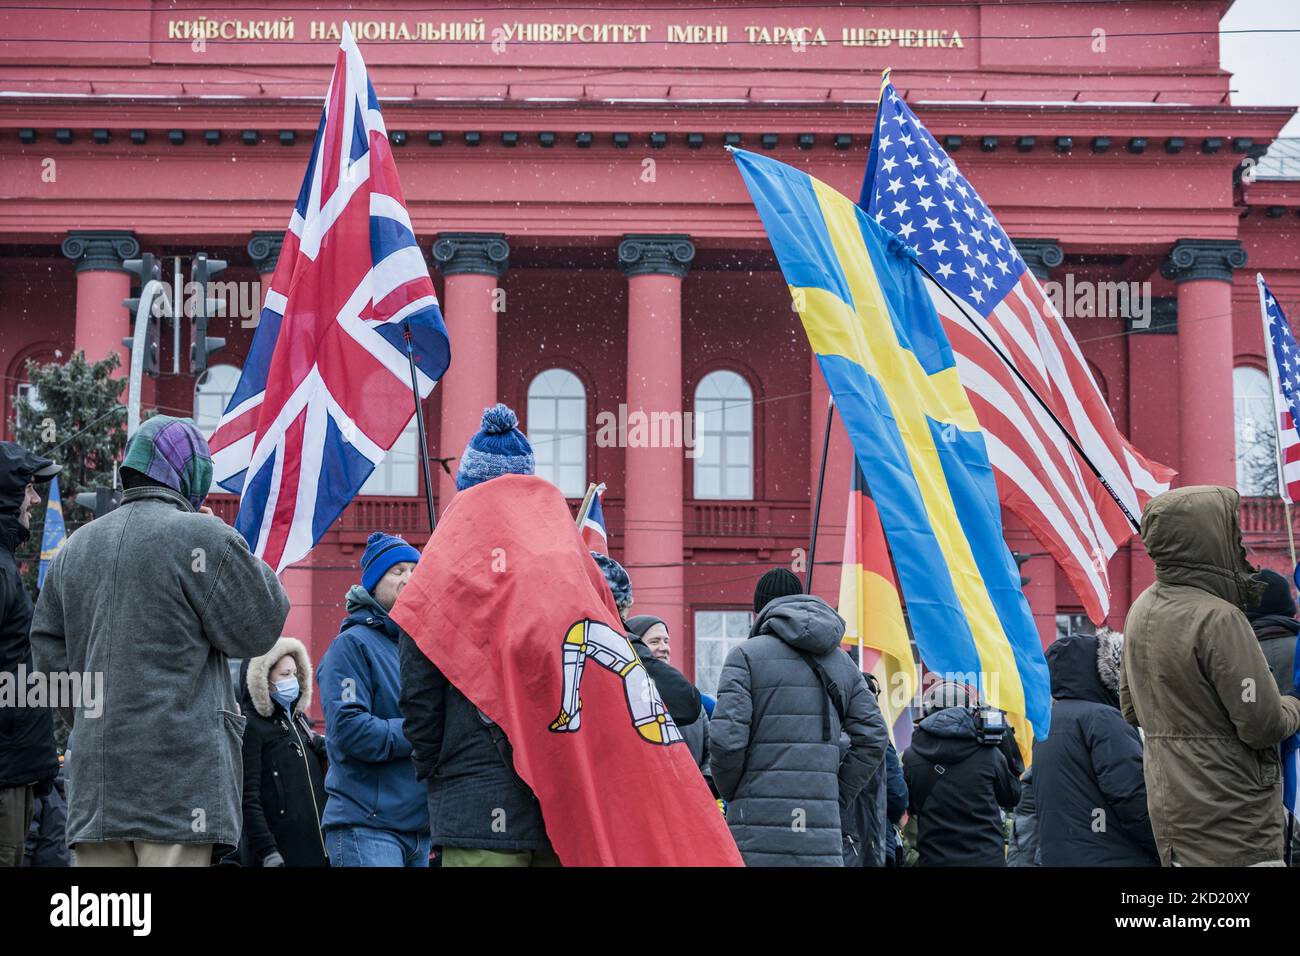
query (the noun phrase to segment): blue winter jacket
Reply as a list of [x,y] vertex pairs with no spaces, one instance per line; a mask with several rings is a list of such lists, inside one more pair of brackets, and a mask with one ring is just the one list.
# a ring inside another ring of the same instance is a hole
[[429,832],[429,820],[425,786],[417,780],[411,745],[403,734],[403,719],[398,704],[400,694],[398,640],[400,629],[367,591],[354,585],[347,595],[348,615],[317,668],[317,682],[325,719],[329,767],[325,782],[327,797],[321,829],[360,826],[403,832]]

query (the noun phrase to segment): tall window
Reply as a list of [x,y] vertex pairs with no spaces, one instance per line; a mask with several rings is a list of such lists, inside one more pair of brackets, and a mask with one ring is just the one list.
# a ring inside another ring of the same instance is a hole
[[553,482],[567,498],[582,498],[587,491],[586,438],[586,396],[583,384],[574,373],[555,367],[538,374],[528,386],[527,436],[534,451],[536,474]]
[[1237,487],[1243,497],[1269,497],[1277,495],[1276,429],[1271,385],[1267,373],[1255,367],[1241,366],[1234,369],[1234,407]]
[[[38,387],[28,382],[22,382],[17,385],[15,391],[15,400],[26,398],[34,412],[42,410]],[[15,409],[14,420],[16,425],[20,426],[24,424],[18,412],[17,400],[15,402]]]
[[695,613],[694,621],[695,643],[695,682],[699,689],[712,696],[716,696],[721,672],[728,652],[748,638],[754,615],[749,611],[719,610],[702,610]]
[[419,493],[419,460],[417,424],[413,414],[406,427],[360,489],[359,494],[381,496],[412,496]]
[[239,382],[241,371],[237,366],[225,364],[211,365],[199,378],[195,386],[193,417],[197,427],[204,436],[210,438],[217,426]]
[[753,398],[751,389],[743,377],[729,370],[719,370],[706,375],[696,388],[694,405],[696,446],[694,473],[694,497],[698,499],[753,499]]

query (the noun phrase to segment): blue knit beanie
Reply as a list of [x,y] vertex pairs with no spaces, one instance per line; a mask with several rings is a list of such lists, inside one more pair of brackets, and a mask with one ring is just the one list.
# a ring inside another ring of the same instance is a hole
[[616,604],[622,613],[633,603],[633,593],[629,575],[619,562],[605,554],[595,551],[590,551],[591,556],[603,574]]
[[535,471],[533,450],[526,436],[517,429],[518,421],[516,413],[505,405],[500,403],[484,410],[479,431],[470,439],[461,458],[456,477],[457,490],[463,490],[493,478],[508,474],[533,475]]
[[390,568],[399,563],[406,562],[418,563],[420,556],[419,552],[402,538],[376,531],[368,537],[367,546],[360,560],[360,567],[362,571],[362,585],[366,591],[373,593],[374,589]]

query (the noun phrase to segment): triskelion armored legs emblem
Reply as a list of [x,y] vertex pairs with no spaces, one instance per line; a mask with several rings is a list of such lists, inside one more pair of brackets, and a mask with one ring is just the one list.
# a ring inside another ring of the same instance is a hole
[[627,638],[601,622],[583,620],[574,624],[566,634],[563,647],[563,692],[560,713],[548,728],[553,732],[578,732],[581,722],[580,687],[586,662],[590,660],[601,667],[618,675],[622,681],[633,726],[643,739],[653,744],[670,745],[684,739],[669,715],[652,681]]

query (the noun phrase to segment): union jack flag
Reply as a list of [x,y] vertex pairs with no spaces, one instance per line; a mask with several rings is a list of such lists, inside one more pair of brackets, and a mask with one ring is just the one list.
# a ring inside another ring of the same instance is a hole
[[278,572],[306,555],[346,507],[413,417],[414,406],[407,350],[414,352],[420,396],[427,397],[450,363],[450,345],[430,275],[406,210],[377,97],[350,29],[345,27],[311,157],[240,381],[210,441],[217,484],[242,497],[235,526],[255,552]]
[[[1168,489],[1176,471],[1145,458],[1119,431],[1074,336],[990,209],[885,75],[860,206],[909,245],[936,281],[926,283],[957,359],[959,375],[981,425],[1002,503],[1020,518],[1060,565],[1093,621],[1102,622],[1110,609],[1108,562],[1117,549],[1131,539],[1137,517],[1148,499]],[[1061,429],[1066,429],[1102,474],[1093,475]],[[965,304],[961,309],[941,289]]]
[[1300,494],[1300,441],[1295,422],[1300,419],[1300,350],[1281,306],[1271,292],[1262,276],[1257,273],[1262,318],[1268,347],[1266,351],[1272,384],[1277,433],[1277,456],[1279,472],[1279,494],[1286,503],[1293,503]]
[[584,518],[580,531],[582,537],[589,550],[607,554],[609,549],[608,538],[601,501],[601,497],[606,489],[606,485],[602,482],[594,490],[592,494],[589,509]]

